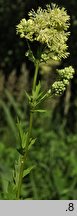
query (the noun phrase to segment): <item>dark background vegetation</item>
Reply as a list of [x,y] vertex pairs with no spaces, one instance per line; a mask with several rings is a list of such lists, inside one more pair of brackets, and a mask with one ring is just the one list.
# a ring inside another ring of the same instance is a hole
[[[69,15],[70,15],[71,19],[70,31],[71,33],[68,43],[70,55],[67,59],[58,64],[58,67],[61,68],[71,65],[75,68],[75,74],[69,86],[63,95],[50,101],[43,105],[48,108],[48,112],[41,116],[42,115],[35,116],[34,127],[33,132],[34,136],[38,137],[37,141],[31,152],[27,164],[33,163],[36,164],[36,168],[31,172],[30,176],[25,179],[23,185],[22,192],[23,200],[28,198],[33,199],[77,199],[77,131],[77,0],[71,0],[69,1],[65,0],[53,0],[53,3],[55,3],[66,8]],[[5,194],[7,186],[8,179],[10,178],[11,174],[10,174],[17,156],[16,150],[17,144],[17,129],[16,125],[17,117],[18,116],[22,122],[24,127],[27,128],[28,122],[28,111],[27,104],[26,100],[24,96],[24,90],[30,91],[33,75],[33,71],[34,67],[25,56],[25,52],[28,50],[27,45],[25,41],[20,39],[18,35],[16,35],[16,26],[24,16],[27,20],[28,13],[32,8],[37,9],[39,5],[44,8],[46,4],[51,3],[51,1],[47,0],[12,0],[14,1],[6,0],[0,0],[0,199],[5,199]],[[39,75],[44,86],[46,89],[50,83],[51,74],[45,73],[44,75],[40,74]],[[56,66],[51,63],[51,71],[54,70]],[[36,48],[34,44],[34,49]]]

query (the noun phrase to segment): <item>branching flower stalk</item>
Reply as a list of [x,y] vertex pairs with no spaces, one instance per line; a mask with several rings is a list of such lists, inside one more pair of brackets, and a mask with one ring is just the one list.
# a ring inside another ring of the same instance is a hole
[[[19,122],[19,120],[17,125],[19,134],[20,141],[18,150],[19,154],[19,159],[15,167],[13,178],[13,187],[12,191],[14,194],[14,199],[20,199],[21,197],[21,190],[23,177],[30,173],[30,172],[33,168],[33,166],[30,167],[25,169],[25,163],[27,159],[28,153],[30,150],[32,145],[35,143],[36,139],[32,137],[33,117],[34,113],[37,112],[42,112],[46,111],[39,108],[39,107],[41,103],[49,97],[56,95],[61,95],[65,90],[71,78],[72,79],[73,78],[74,70],[71,66],[63,68],[65,69],[58,70],[58,68],[56,72],[57,74],[56,79],[47,91],[47,92],[42,91],[41,89],[41,85],[40,81],[37,85],[37,77],[41,62],[45,62],[46,65],[49,60],[61,61],[62,58],[66,58],[69,54],[67,51],[68,45],[67,47],[67,42],[69,34],[70,34],[68,31],[70,18],[65,9],[66,8],[60,8],[54,4],[50,5],[47,5],[45,9],[40,8],[40,6],[36,12],[33,10],[29,12],[29,18],[28,20],[24,19],[23,18],[17,26],[17,34],[19,34],[21,38],[25,38],[28,45],[28,51],[26,52],[26,56],[34,63],[35,69],[34,77],[33,81],[32,92],[30,96],[26,91],[26,96],[28,100],[30,109],[30,115],[29,128],[27,132],[24,132],[21,122]],[[35,54],[34,52],[30,47],[33,42],[37,42],[37,50]]]

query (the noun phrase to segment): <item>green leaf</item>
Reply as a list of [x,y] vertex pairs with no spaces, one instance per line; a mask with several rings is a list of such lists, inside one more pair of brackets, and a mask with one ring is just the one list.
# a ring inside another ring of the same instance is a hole
[[26,98],[27,97],[30,102],[31,98],[30,96],[26,91],[25,89]]
[[22,142],[22,138],[23,134],[22,124],[19,120],[18,118],[17,120],[17,126],[19,134],[20,141]]
[[39,83],[36,87],[35,92],[33,89],[32,94],[33,99],[36,99],[37,100],[39,96],[39,91],[40,93],[41,86],[40,81]]
[[13,185],[13,181],[12,184],[10,181],[8,185],[8,190],[5,195],[5,199],[8,200],[16,200],[16,189],[14,183]]
[[23,150],[26,146],[26,144],[28,132],[26,134],[24,131],[22,127],[22,124],[18,119],[17,126],[19,134],[20,142],[20,148],[23,148]]
[[36,141],[36,137],[34,140],[33,138],[30,142],[29,147],[28,145],[28,150],[30,150],[30,149],[35,142]]
[[23,178],[30,173],[33,168],[35,168],[35,165],[31,166],[25,170],[24,170],[23,174]]
[[13,181],[16,187],[18,185],[19,177],[20,168],[21,164],[20,157],[19,160],[15,162],[15,166],[13,172]]
[[40,80],[37,86],[36,84],[36,94],[38,95],[40,91],[41,87],[41,85]]
[[25,133],[24,131],[22,141],[22,148],[25,148],[26,146],[27,139],[28,133],[29,132]]

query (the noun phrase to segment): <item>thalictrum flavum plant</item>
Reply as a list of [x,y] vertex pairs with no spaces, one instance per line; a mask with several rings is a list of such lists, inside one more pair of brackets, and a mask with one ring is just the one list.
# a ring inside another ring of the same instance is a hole
[[[13,175],[13,183],[12,192],[14,195],[14,199],[18,199],[16,200],[22,199],[21,194],[21,189],[23,181],[23,177],[30,173],[30,171],[35,167],[33,166],[26,168],[25,167],[27,157],[32,145],[36,142],[36,138],[32,137],[33,118],[35,112],[44,112],[45,110],[39,108],[40,104],[42,104],[44,100],[46,100],[50,97],[54,96],[55,95],[60,95],[64,92],[70,81],[73,78],[74,70],[72,66],[66,67],[63,69],[57,69],[56,72],[57,76],[55,81],[52,84],[47,91],[48,92],[44,92],[41,88],[41,81],[37,85],[37,80],[38,72],[40,68],[40,64],[44,61],[46,65],[49,60],[59,61],[63,58],[67,58],[69,54],[67,50],[68,46],[67,45],[68,35],[69,37],[70,33],[68,30],[70,23],[70,18],[65,9],[66,8],[60,8],[54,4],[50,4],[52,5],[46,5],[46,6],[45,10],[40,7],[39,7],[36,12],[32,9],[29,13],[28,15],[29,17],[27,21],[24,17],[16,27],[17,34],[19,34],[21,38],[25,38],[26,42],[28,46],[28,51],[26,52],[26,56],[34,63],[35,69],[31,94],[25,93],[28,100],[30,111],[29,127],[25,133],[23,130],[22,125],[20,121],[19,120],[17,124],[19,135],[20,141],[18,150],[19,152],[19,158],[17,164],[15,165],[15,169]],[[36,49],[37,49],[35,53],[31,47],[31,46],[34,42],[37,43]]]

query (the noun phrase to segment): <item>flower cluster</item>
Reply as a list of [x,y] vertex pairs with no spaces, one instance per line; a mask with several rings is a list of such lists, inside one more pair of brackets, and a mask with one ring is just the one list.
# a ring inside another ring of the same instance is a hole
[[[29,12],[29,18],[28,20],[24,19],[22,19],[17,27],[17,33],[19,33],[21,38],[24,38],[28,40],[26,41],[31,41],[31,42],[35,41],[39,42],[40,46],[42,47],[41,50],[40,59],[39,57],[40,62],[46,61],[45,62],[47,63],[48,60],[52,59],[57,61],[67,57],[69,53],[67,51],[67,42],[69,34],[68,30],[69,26],[69,22],[70,18],[65,9],[66,8],[60,8],[53,4],[52,7],[49,5],[46,6],[46,9],[43,10],[40,6],[36,12],[32,9],[33,10]],[[69,83],[70,79],[72,79],[73,78],[74,70],[71,66],[69,67],[65,67],[65,69],[59,70],[57,70],[59,77],[58,81],[55,81],[52,85],[52,89],[51,87],[52,93],[53,91],[55,95],[62,94],[62,93],[66,88]],[[35,63],[37,58],[33,56],[33,52],[30,50],[30,46],[29,49],[27,53],[26,54],[29,58],[31,60]]]
[[64,83],[62,82],[64,81],[55,81],[52,86],[53,93],[56,95],[60,95],[64,92],[66,88]]
[[70,67],[65,67],[64,69],[58,70],[57,71],[60,76],[60,80],[61,78],[63,79],[59,81],[55,81],[52,85],[52,90],[55,95],[60,95],[64,92],[66,88],[69,83],[70,79],[72,79],[73,78],[74,70],[72,66],[68,66]]
[[74,70],[72,66],[68,66],[70,67],[65,67],[64,69],[58,70],[57,68],[57,72],[60,76],[61,77],[64,79],[65,79],[69,80],[73,78]]
[[69,32],[67,31],[69,26],[69,21],[70,17],[69,16],[64,8],[60,8],[54,5],[53,5],[52,9],[50,5],[48,5],[47,4],[46,9],[43,10],[43,9],[39,7],[36,13],[34,10],[33,10],[29,12],[29,18],[28,20],[24,19],[23,18],[17,26],[17,33],[19,33],[21,38],[25,38],[30,41],[36,41],[40,42],[41,45],[43,45],[43,48],[41,56],[41,61],[46,61],[51,58],[52,59],[56,60],[60,60],[62,58],[66,58],[68,55],[67,49],[67,45],[66,43],[68,38]]

